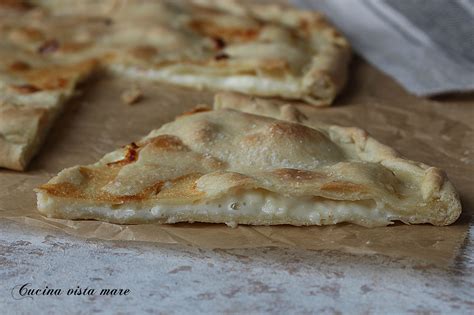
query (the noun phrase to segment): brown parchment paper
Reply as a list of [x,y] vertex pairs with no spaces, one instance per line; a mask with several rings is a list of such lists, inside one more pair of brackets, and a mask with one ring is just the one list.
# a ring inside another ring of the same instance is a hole
[[93,163],[104,154],[139,138],[197,104],[212,104],[213,93],[188,89],[162,84],[138,83],[144,91],[144,99],[131,107],[120,102],[120,94],[127,87],[131,85],[131,81],[103,74],[91,79],[81,87],[82,93],[70,102],[67,110],[52,130],[45,145],[26,173],[0,170],[0,219],[10,219],[29,225],[57,229],[82,237],[109,240],[129,240],[192,245],[208,248],[238,248],[271,246],[339,250],[355,253],[378,254],[449,264],[453,262],[462,249],[467,232],[474,201],[472,194],[474,185],[473,166],[474,141],[473,133],[474,97],[470,95],[447,97],[429,100],[417,98],[408,94],[392,80],[361,60],[357,58],[352,65],[352,73],[347,89],[336,102],[336,107],[319,109],[318,114],[322,120],[342,125],[363,127],[378,139],[396,148],[406,157],[444,168],[462,196],[464,214],[457,223],[448,227],[436,227],[427,225],[409,226],[398,224],[394,226],[370,229],[348,224],[323,227],[296,227],[288,226],[260,227],[240,226],[234,229],[224,225],[200,224],[161,225],[157,224],[135,225],[118,225],[93,221],[76,221],[43,218],[36,210],[36,200],[33,188],[45,182],[62,169],[73,165]]

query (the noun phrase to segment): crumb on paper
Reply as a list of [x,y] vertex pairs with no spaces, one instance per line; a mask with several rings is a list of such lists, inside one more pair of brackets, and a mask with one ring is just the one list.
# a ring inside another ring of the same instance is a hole
[[121,97],[122,100],[125,104],[130,105],[134,104],[138,102],[142,99],[143,95],[143,94],[140,88],[136,86],[131,86],[133,87],[128,88],[122,92]]

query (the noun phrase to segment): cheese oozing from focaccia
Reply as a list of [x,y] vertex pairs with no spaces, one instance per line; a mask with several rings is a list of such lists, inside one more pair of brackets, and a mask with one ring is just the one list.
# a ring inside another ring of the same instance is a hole
[[38,202],[45,209],[51,206],[62,212],[46,213],[53,217],[77,218],[101,220],[120,223],[129,222],[151,222],[156,221],[165,223],[192,222],[199,222],[224,223],[235,228],[238,224],[269,225],[282,224],[305,225],[313,225],[333,224],[341,222],[352,222],[366,226],[379,226],[391,224],[393,220],[399,220],[401,216],[391,211],[389,207],[379,208],[374,201],[340,201],[315,197],[287,197],[271,192],[263,190],[259,191],[246,191],[208,201],[185,205],[164,203],[155,205],[136,205],[125,204],[112,207],[112,212],[110,205],[99,205],[95,202],[89,203],[81,201],[76,203],[66,199],[62,200],[51,198],[46,194],[39,193]]
[[46,216],[69,219],[93,219],[119,223],[159,222],[163,223],[192,222],[225,223],[231,226],[239,224],[267,225],[278,224],[307,225],[321,225],[349,222],[371,227],[387,225],[398,220],[409,224],[420,223],[446,225],[455,221],[461,212],[459,199],[452,185],[441,170],[402,158],[390,148],[381,144],[359,129],[325,125],[312,128],[301,124],[225,109],[205,111],[201,108],[194,113],[184,115],[154,131],[139,141],[108,154],[95,164],[65,169],[47,183],[37,189],[39,211]]

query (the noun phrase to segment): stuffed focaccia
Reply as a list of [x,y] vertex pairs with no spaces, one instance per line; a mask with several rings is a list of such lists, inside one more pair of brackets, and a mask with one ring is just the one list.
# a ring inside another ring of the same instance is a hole
[[319,13],[299,10],[274,4],[251,4],[245,5],[238,1],[221,0],[217,1],[119,1],[115,0],[101,1],[78,1],[72,2],[53,0],[37,1],[56,15],[98,15],[109,19],[108,29],[98,35],[93,44],[109,51],[104,61],[109,69],[122,75],[191,87],[227,90],[262,96],[279,96],[284,98],[301,99],[316,105],[329,105],[343,86],[346,80],[350,53],[348,42]]
[[0,167],[23,170],[39,148],[48,130],[73,92],[77,83],[98,67],[123,75],[192,87],[231,90],[258,95],[303,99],[315,105],[329,105],[345,82],[350,51],[347,41],[317,13],[296,10],[275,5],[255,5],[245,6],[233,1],[121,1],[115,0],[93,1],[60,1],[54,0],[32,1],[12,0],[0,3]]
[[395,221],[441,225],[453,223],[461,212],[460,202],[453,187],[441,170],[401,158],[390,148],[377,142],[360,129],[323,125],[312,128],[300,124],[228,109],[207,111],[201,108],[194,113],[184,115],[154,131],[139,141],[106,155],[98,163],[65,169],[47,183],[37,189],[38,210],[48,217],[71,219],[92,219],[118,223],[134,223],[157,222],[164,223],[193,222],[225,223],[231,226],[239,224],[266,225],[280,224],[303,225],[323,225],[349,222],[370,227],[388,225]]

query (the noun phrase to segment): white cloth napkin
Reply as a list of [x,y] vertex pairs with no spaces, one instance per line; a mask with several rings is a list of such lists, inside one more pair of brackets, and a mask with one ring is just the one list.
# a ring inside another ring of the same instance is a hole
[[363,56],[371,63],[394,78],[409,91],[416,95],[427,96],[444,93],[470,91],[474,90],[474,0],[419,0],[415,1],[403,0],[289,0],[292,4],[301,8],[321,11],[347,36],[356,52]]

